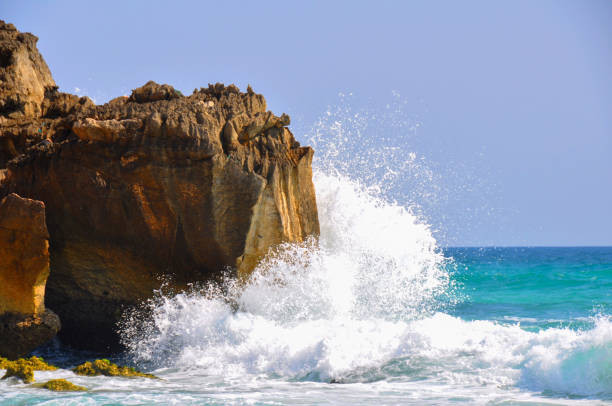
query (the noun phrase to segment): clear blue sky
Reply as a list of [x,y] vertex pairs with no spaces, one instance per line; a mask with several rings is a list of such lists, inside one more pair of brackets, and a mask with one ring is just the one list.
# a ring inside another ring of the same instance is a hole
[[[295,118],[295,134],[304,142],[306,129],[332,106],[342,105],[371,119],[371,137],[398,134],[397,120],[419,124],[418,130],[409,126],[393,140],[404,155],[414,151],[433,175],[435,186],[425,185],[420,202],[442,243],[454,245],[612,245],[612,1],[583,0],[567,1],[340,1],[260,2],[56,1],[4,1],[0,2],[0,17],[40,37],[39,46],[61,90],[89,95],[99,103],[123,94],[151,79],[171,84],[187,93],[210,82],[234,83],[244,89],[248,83],[266,96],[270,108],[277,113],[288,112]],[[390,116],[372,114],[388,105],[402,105],[401,112]],[[395,187],[411,189],[410,180]],[[339,98],[338,93],[352,93],[351,98]]]

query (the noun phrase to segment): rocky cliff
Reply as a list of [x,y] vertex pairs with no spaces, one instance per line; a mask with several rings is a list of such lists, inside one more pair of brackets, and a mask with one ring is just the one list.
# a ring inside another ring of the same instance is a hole
[[[126,97],[119,97],[98,107],[88,99],[59,92],[52,79],[43,75],[47,68],[34,46],[36,37],[18,33],[10,25],[2,24],[0,28],[0,55],[9,55],[6,49],[29,53],[27,58],[3,57],[3,103],[11,108],[0,111],[0,197],[13,193],[44,202],[51,247],[51,272],[47,286],[46,303],[59,314],[63,326],[60,337],[76,346],[102,348],[115,341],[115,324],[123,309],[148,297],[164,281],[177,288],[218,277],[226,269],[246,277],[268,249],[281,242],[302,240],[320,232],[311,170],[312,148],[300,146],[287,127],[289,116],[278,117],[267,110],[265,98],[249,88],[243,94],[236,86],[210,85],[185,96],[170,86],[149,82]],[[31,90],[13,89],[23,84],[17,78],[29,65],[45,79],[28,81]],[[28,40],[24,46],[18,44],[22,35]]]

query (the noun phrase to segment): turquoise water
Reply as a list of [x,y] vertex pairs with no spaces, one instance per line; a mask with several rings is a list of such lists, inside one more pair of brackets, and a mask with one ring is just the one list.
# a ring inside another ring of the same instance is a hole
[[455,270],[453,278],[461,288],[460,293],[466,297],[450,313],[466,320],[494,320],[502,324],[520,322],[522,328],[533,331],[552,327],[578,329],[593,328],[596,317],[606,317],[612,308],[612,247],[516,247],[512,248],[448,248],[444,253],[455,260]]
[[36,372],[37,382],[60,377],[89,388],[88,393],[54,394],[11,380],[0,381],[0,405],[128,404],[343,405],[463,404],[506,405],[612,404],[612,324],[610,317],[612,278],[612,248],[439,248],[429,228],[409,210],[338,174],[314,173],[321,224],[321,239],[281,247],[264,260],[245,287],[228,278],[223,286],[202,286],[174,296],[159,295],[142,306],[150,311],[149,317],[140,312],[127,313],[120,328],[127,351],[114,355],[114,361],[134,364],[159,376],[161,380],[78,377],[69,370],[73,365],[100,355],[75,352],[56,342],[38,352],[63,368],[56,372]]

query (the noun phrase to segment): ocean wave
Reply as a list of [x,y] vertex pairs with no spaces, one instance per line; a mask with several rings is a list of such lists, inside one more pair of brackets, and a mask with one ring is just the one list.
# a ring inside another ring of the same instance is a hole
[[536,332],[523,330],[519,325],[484,320],[466,321],[445,313],[445,305],[452,304],[453,288],[444,257],[440,253],[428,227],[406,209],[378,198],[358,183],[340,176],[317,173],[315,177],[321,223],[321,239],[278,247],[262,262],[245,286],[230,279],[221,287],[211,285],[173,296],[160,295],[148,303],[149,318],[141,318],[138,313],[127,316],[123,325],[123,339],[135,361],[162,367],[195,369],[206,375],[233,377],[264,375],[269,378],[330,382],[369,382],[380,380],[426,381],[452,385],[507,387],[553,395],[609,397],[612,393],[612,323],[605,317],[596,318],[594,328],[580,331],[550,327]]

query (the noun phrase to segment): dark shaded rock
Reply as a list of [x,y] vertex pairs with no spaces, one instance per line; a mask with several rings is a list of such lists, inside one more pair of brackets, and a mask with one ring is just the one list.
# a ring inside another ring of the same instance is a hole
[[0,354],[10,359],[15,359],[25,355],[53,338],[61,328],[59,317],[48,308],[44,312],[34,315],[26,315],[11,313],[5,313],[0,316]]

